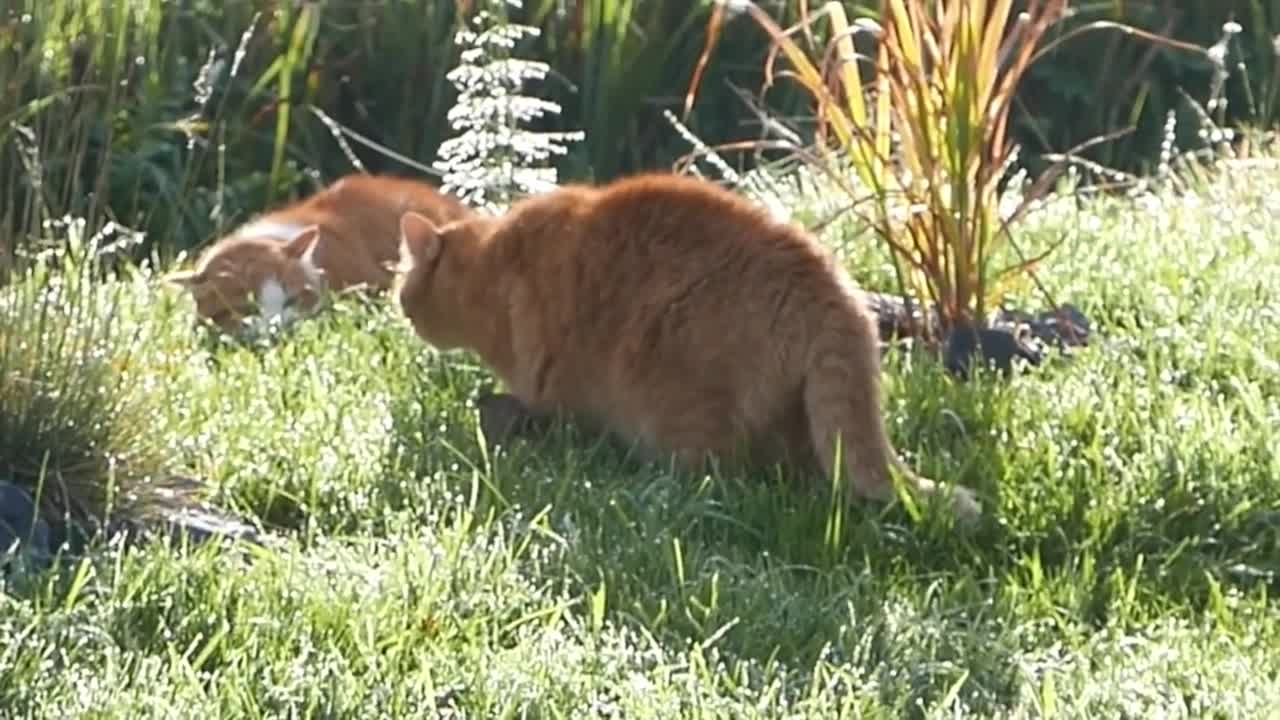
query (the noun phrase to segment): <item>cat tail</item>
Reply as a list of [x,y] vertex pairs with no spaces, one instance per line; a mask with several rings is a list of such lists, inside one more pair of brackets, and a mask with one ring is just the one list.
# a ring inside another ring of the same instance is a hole
[[[851,502],[861,499],[892,501],[897,497],[891,472],[896,469],[912,495],[924,497],[934,494],[940,486],[934,481],[916,474],[898,455],[890,440],[884,421],[880,392],[880,358],[878,329],[870,312],[856,308],[840,308],[833,320],[824,324],[810,351],[804,379],[804,402],[814,450],[829,478],[835,473],[837,442],[842,460],[841,475],[847,498]],[[962,487],[952,487],[951,500],[956,514],[969,520],[981,514],[981,507],[970,490]]]

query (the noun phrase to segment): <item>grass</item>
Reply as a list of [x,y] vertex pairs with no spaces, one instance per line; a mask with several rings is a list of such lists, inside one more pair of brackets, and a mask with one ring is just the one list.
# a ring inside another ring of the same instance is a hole
[[89,235],[82,220],[51,222],[46,231],[62,250],[42,253],[0,295],[0,479],[27,487],[43,509],[45,517],[91,526],[101,519],[124,516],[139,518],[155,508],[156,489],[177,490],[164,468],[169,458],[165,447],[157,442],[153,427],[163,415],[155,405],[165,399],[153,391],[159,380],[152,367],[131,362],[135,349],[150,344],[149,325],[116,323],[120,303],[137,303],[127,269],[112,283],[100,283],[102,260],[132,241],[108,230]]
[[[466,356],[436,354],[417,341],[387,302],[348,299],[265,348],[226,345],[191,332],[188,300],[162,288],[158,268],[109,286],[122,335],[146,340],[128,344],[132,381],[153,397],[155,440],[174,464],[210,480],[213,500],[277,529],[287,540],[280,548],[110,546],[42,573],[11,576],[0,591],[0,706],[8,717],[1069,717],[1263,717],[1279,700],[1280,611],[1272,598],[1280,585],[1280,243],[1280,174],[1265,166],[1230,170],[1193,185],[1190,192],[1055,200],[1020,227],[1030,249],[1067,238],[1041,276],[1059,299],[1079,304],[1097,323],[1093,348],[1014,379],[956,383],[934,364],[891,355],[884,372],[894,440],[926,474],[974,486],[986,495],[991,514],[973,534],[959,535],[933,514],[914,524],[902,509],[855,507],[832,533],[827,499],[777,475],[689,477],[561,430],[548,442],[487,455],[479,442],[471,399],[491,377]],[[888,288],[893,273],[877,242],[836,222],[824,236],[846,248],[859,281]],[[823,215],[813,192],[799,186],[785,201],[803,218]]]

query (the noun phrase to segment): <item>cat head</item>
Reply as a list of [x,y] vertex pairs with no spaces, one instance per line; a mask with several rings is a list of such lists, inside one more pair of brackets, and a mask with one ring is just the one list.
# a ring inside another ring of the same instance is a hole
[[245,320],[257,314],[263,320],[291,321],[316,305],[323,282],[323,272],[316,266],[315,253],[321,239],[321,229],[316,225],[289,228],[273,226],[269,228],[247,228],[217,243],[205,252],[192,270],[174,272],[164,277],[167,282],[187,289],[194,297],[197,317],[233,334],[243,327]]
[[409,320],[420,338],[439,349],[444,350],[467,346],[476,329],[465,299],[476,279],[469,273],[477,246],[491,226],[487,217],[476,217],[439,224],[418,212],[406,212],[400,219],[399,262],[387,268],[397,276],[395,295],[402,312]]

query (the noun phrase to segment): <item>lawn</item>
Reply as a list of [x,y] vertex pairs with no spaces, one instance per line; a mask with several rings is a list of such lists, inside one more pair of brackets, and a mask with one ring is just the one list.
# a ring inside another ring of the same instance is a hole
[[[215,500],[282,538],[268,549],[234,544],[105,546],[44,571],[10,574],[0,593],[0,715],[43,718],[374,717],[894,717],[1261,718],[1280,707],[1280,431],[1280,163],[1268,157],[1253,166],[1230,166],[1180,192],[1166,185],[1132,197],[1057,198],[1017,230],[1030,249],[1066,237],[1041,274],[1057,300],[1077,304],[1095,321],[1091,347],[1006,380],[986,375],[961,384],[924,357],[891,353],[883,371],[893,439],[924,474],[973,486],[985,496],[989,515],[969,533],[928,512],[917,522],[900,507],[861,506],[833,514],[828,490],[764,469],[752,476],[690,477],[561,427],[548,439],[487,454],[479,437],[473,400],[493,379],[471,356],[438,354],[419,342],[387,301],[347,298],[267,345],[237,346],[192,332],[190,302],[157,281],[162,268],[136,270],[92,289],[95,313],[66,311],[62,324],[109,323],[101,358],[129,394],[134,431],[173,468],[208,480]],[[823,231],[866,285],[888,289],[889,270],[873,241],[844,221]],[[780,197],[802,220],[822,214],[810,192]],[[4,290],[9,319],[23,291],[21,283]],[[1030,309],[1043,303],[1026,289],[1017,298]]]

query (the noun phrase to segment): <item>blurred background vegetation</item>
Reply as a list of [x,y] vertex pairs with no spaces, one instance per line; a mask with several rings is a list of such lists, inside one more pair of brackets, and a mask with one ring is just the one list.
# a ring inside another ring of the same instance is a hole
[[[421,175],[450,131],[445,118],[456,92],[444,76],[458,59],[452,36],[474,0],[0,0],[0,270],[13,249],[56,218],[73,213],[101,226],[113,221],[147,232],[133,253],[172,253],[202,244],[263,208],[306,193],[354,167],[339,135],[367,170]],[[554,70],[537,93],[564,107],[545,129],[583,129],[587,139],[572,146],[560,169],[562,180],[604,180],[639,169],[666,167],[690,148],[661,115],[667,109],[679,115],[706,37],[710,0],[526,0],[512,18],[542,29],[523,55],[548,62]],[[1197,105],[1210,98],[1215,68],[1202,56],[1173,50],[1117,31],[1103,30],[1071,38],[1030,70],[1012,118],[1023,161],[1034,172],[1038,157],[1132,124],[1137,132],[1090,149],[1085,155],[1110,168],[1141,172],[1157,163],[1168,111],[1177,112],[1181,147],[1196,145]],[[1205,47],[1219,43],[1228,20],[1242,26],[1228,44],[1225,118],[1229,123],[1271,127],[1278,107],[1280,0],[1100,0],[1074,3],[1075,15],[1047,37],[1099,20],[1116,21]],[[709,145],[762,137],[759,114],[743,99],[760,93],[768,36],[746,17],[731,18],[708,63],[687,125]],[[768,92],[768,108],[802,135],[811,128],[809,97],[783,85]],[[759,2],[785,27],[796,23],[803,5],[796,0]],[[874,12],[877,2],[847,2],[851,16]]]

